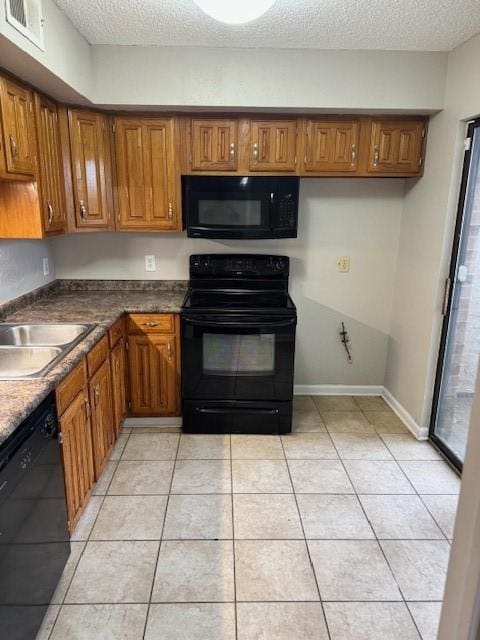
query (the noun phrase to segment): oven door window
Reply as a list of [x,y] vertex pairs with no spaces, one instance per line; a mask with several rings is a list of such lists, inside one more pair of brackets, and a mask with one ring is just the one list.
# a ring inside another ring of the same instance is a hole
[[287,319],[270,320],[254,323],[250,317],[234,322],[228,317],[217,316],[216,319],[182,318],[182,392],[184,398],[193,399],[237,400],[253,400],[257,399],[277,401],[290,399],[292,393],[295,337],[295,321]]
[[242,376],[273,376],[275,372],[275,333],[262,333],[258,335],[243,335],[212,333],[203,333],[203,370],[205,375]]

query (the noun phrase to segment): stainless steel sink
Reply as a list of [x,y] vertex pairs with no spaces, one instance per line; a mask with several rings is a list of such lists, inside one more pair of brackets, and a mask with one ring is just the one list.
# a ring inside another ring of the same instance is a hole
[[62,323],[36,324],[15,323],[17,324],[0,324],[0,379],[5,380],[27,378],[39,378],[43,376],[65,355],[89,333],[95,325],[91,324]]
[[80,324],[63,324],[30,324],[0,325],[0,346],[6,345],[25,346],[65,346],[76,340],[80,336],[88,329],[88,325]]
[[24,347],[0,346],[0,378],[7,379],[23,378],[43,375],[49,367],[62,353],[62,349],[58,347]]

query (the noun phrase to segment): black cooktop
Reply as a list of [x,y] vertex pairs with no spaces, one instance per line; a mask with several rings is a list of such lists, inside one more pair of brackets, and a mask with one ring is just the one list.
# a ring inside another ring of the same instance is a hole
[[184,310],[207,311],[211,310],[234,311],[257,311],[262,310],[274,313],[280,311],[295,312],[295,306],[292,300],[288,294],[283,292],[253,291],[201,291],[196,290],[188,292],[182,307]]

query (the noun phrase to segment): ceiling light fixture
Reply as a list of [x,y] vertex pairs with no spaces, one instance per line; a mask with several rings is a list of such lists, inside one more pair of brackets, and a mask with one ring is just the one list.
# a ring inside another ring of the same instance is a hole
[[195,3],[208,15],[218,21],[230,24],[243,24],[255,20],[261,16],[274,4],[276,0],[194,0]]

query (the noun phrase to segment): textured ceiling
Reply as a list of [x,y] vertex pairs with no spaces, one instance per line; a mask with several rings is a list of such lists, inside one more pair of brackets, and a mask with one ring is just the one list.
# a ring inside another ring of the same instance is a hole
[[246,25],[232,26],[219,23],[208,17],[190,0],[56,0],[57,5],[68,15],[74,24],[91,44],[229,47],[305,48],[326,49],[443,50],[450,50],[480,31],[480,0],[278,0],[272,8],[259,19]]

